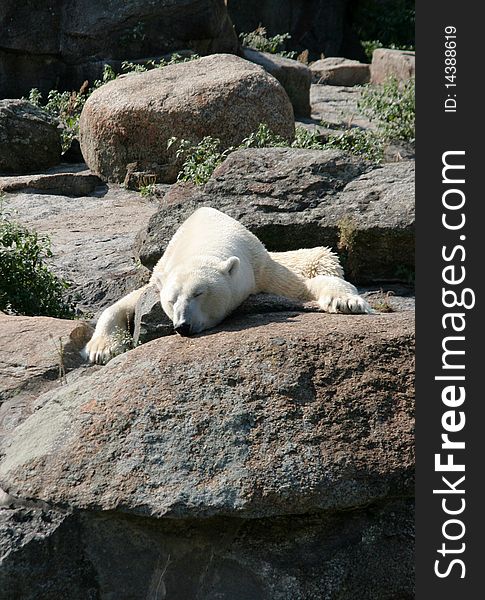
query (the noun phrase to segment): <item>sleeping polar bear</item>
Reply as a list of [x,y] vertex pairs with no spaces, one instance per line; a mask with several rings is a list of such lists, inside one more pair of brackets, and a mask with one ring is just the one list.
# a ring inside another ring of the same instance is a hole
[[104,363],[123,350],[120,333],[127,330],[128,324],[132,322],[137,301],[149,285],[158,285],[162,308],[173,323],[175,331],[182,335],[196,334],[217,325],[250,295],[265,292],[300,300],[316,300],[324,311],[334,313],[371,313],[371,307],[359,296],[355,287],[343,279],[343,272],[336,256],[327,248],[317,248],[270,254],[260,241],[239,222],[213,208],[203,207],[195,211],[179,228],[169,243],[164,254],[155,267],[148,285],[132,292],[108,308],[101,314],[93,336],[85,348],[84,354],[92,362]]

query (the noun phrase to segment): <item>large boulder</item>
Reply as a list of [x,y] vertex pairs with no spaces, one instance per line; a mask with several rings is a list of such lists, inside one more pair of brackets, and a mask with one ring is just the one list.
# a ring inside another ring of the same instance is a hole
[[375,84],[381,84],[391,77],[404,82],[409,80],[415,77],[415,52],[381,48],[374,50],[371,65],[371,82]]
[[47,172],[29,175],[11,176],[0,176],[0,192],[6,193],[11,192],[26,191],[65,196],[86,196],[94,192],[98,187],[103,186],[103,182],[95,175],[91,173],[84,163],[66,166],[68,165],[64,164],[47,170]]
[[340,57],[331,57],[316,61],[309,66],[313,77],[313,81],[318,84],[342,86],[350,86],[363,85],[369,83],[370,79],[370,69],[369,65],[361,62]]
[[55,0],[47,3],[36,0],[20,3],[15,0],[4,0],[0,6],[0,97],[25,95],[33,87],[40,88],[45,95],[52,88],[79,89],[85,79],[92,81],[100,79],[105,62],[150,58],[186,48],[201,54],[238,51],[238,43],[223,0],[133,0],[129,2],[113,2],[109,0],[70,0],[66,2]]
[[[7,550],[0,578],[7,599],[42,597],[49,581],[52,598],[61,596],[70,585],[69,597],[82,598],[88,582],[99,599],[146,597],[160,585],[170,599],[211,598],[270,599],[324,597],[334,600],[412,598],[413,576],[412,506],[414,459],[413,414],[413,315],[409,312],[367,316],[283,313],[231,318],[216,330],[190,339],[173,336],[142,345],[89,375],[38,398],[36,411],[14,431],[5,447],[0,469],[0,485],[17,499],[4,513]],[[44,577],[48,565],[56,565],[52,578]]]
[[301,62],[277,55],[264,52],[260,52],[250,48],[244,48],[244,57],[248,60],[261,66],[281,83],[289,97],[293,107],[296,116],[305,117],[309,117],[311,112],[310,101],[310,90],[312,78],[312,74],[307,66]]
[[239,220],[262,240],[270,251],[280,251],[326,245],[340,250],[347,276],[357,283],[363,283],[409,277],[414,269],[414,164],[410,162],[393,163],[374,168],[367,162],[334,150],[306,150],[289,148],[244,149],[232,153],[216,171],[203,189],[186,186],[176,186],[167,194],[161,207],[152,217],[146,230],[139,235],[135,251],[146,266],[152,268],[165,249],[168,242],[179,225],[200,205],[212,206]]
[[413,394],[414,320],[411,311],[368,316],[282,313],[229,319],[215,331],[188,339],[171,336],[150,342],[111,361],[106,367],[39,399],[36,412],[16,428],[5,448],[0,470],[0,485],[13,495],[83,509],[123,511],[144,516],[190,518],[214,516],[260,517],[351,509],[387,498],[413,496]]
[[124,181],[129,163],[148,164],[152,170],[154,162],[159,165],[159,180],[174,181],[177,172],[174,166],[177,162],[175,155],[177,144],[167,148],[168,141],[172,136],[197,142],[206,136],[220,138],[223,148],[238,144],[262,123],[266,123],[272,131],[288,140],[294,136],[294,120],[292,106],[285,91],[275,78],[268,74],[260,67],[234,55],[214,55],[196,60],[119,78],[103,86],[92,94],[85,105],[80,120],[80,139],[83,155],[90,169],[109,181]]
[[26,173],[51,167],[59,163],[62,149],[60,135],[57,127],[57,123],[48,113],[25,100],[7,99],[9,100],[0,100],[0,172]]

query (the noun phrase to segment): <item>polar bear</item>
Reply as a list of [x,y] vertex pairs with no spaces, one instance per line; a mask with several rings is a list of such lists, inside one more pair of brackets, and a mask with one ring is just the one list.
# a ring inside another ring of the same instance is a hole
[[358,293],[355,287],[343,279],[343,272],[336,255],[329,249],[323,247],[278,253],[269,253],[258,238],[237,221],[216,209],[201,206],[179,228],[169,243],[165,252],[154,268],[149,284],[132,292],[108,308],[101,314],[92,338],[85,348],[84,355],[92,362],[104,363],[123,350],[120,332],[125,332],[132,321],[137,301],[149,285],[158,285],[162,308],[173,323],[175,331],[182,335],[196,334],[216,326],[250,295],[265,292],[300,300],[316,300],[324,311],[334,313],[371,313],[371,307]]

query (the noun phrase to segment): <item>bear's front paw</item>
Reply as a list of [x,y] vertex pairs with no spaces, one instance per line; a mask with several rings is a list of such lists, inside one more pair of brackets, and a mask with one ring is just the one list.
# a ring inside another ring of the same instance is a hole
[[374,312],[373,310],[364,298],[356,294],[342,294],[340,295],[336,295],[324,296],[319,299],[319,304],[324,311],[330,313],[336,313],[369,314]]
[[93,363],[101,364],[105,364],[112,358],[128,349],[126,343],[119,339],[119,336],[113,335],[97,334],[95,333],[82,352],[83,357]]

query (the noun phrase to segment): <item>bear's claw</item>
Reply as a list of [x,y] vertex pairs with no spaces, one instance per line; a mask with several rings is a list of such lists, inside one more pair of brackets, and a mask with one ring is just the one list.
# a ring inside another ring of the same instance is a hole
[[92,363],[101,364],[105,364],[112,358],[124,350],[123,345],[121,344],[115,339],[109,336],[94,334],[93,338],[89,341],[81,353],[85,360],[88,360]]
[[319,302],[321,307],[325,312],[332,313],[372,314],[375,313],[365,299],[358,295],[350,294],[349,295],[320,297]]

